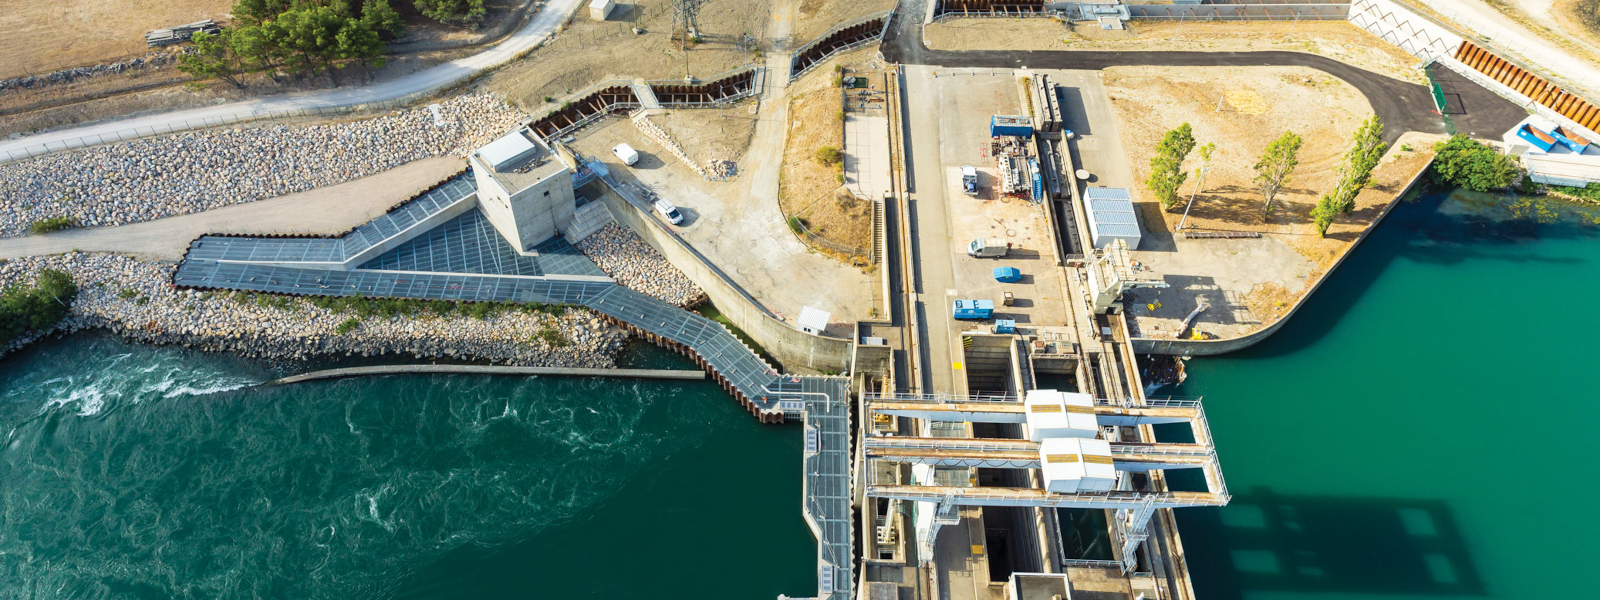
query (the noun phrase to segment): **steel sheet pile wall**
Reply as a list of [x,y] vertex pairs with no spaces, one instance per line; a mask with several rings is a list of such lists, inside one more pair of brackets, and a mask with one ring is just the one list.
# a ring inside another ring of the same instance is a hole
[[543,139],[549,140],[565,134],[591,120],[610,113],[628,110],[639,107],[640,101],[629,85],[613,85],[601,89],[589,95],[565,105],[561,108],[532,123],[531,130]]
[[703,84],[687,84],[671,82],[650,82],[649,87],[663,107],[678,107],[714,104],[750,95],[754,91],[755,69],[749,69]]
[[934,14],[935,20],[947,17],[1012,17],[1042,15],[1046,13],[1045,1],[1041,0],[940,0]]
[[1193,6],[1149,5],[1126,5],[1131,17],[1137,19],[1249,20],[1347,20],[1350,13],[1350,3],[1315,3],[1302,1],[1295,3],[1210,4]]
[[831,55],[860,45],[881,38],[886,30],[891,14],[884,13],[866,19],[856,23],[843,26],[805,46],[794,55],[791,65],[791,80],[802,75]]
[[1600,109],[1577,95],[1571,93],[1469,41],[1462,41],[1456,51],[1454,58],[1496,81],[1590,130],[1600,130]]

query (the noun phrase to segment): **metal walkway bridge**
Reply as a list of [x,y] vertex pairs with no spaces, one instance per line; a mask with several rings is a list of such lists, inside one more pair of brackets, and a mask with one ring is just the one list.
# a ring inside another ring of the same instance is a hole
[[461,301],[565,304],[585,306],[639,336],[692,357],[753,414],[765,422],[780,422],[784,416],[777,396],[767,388],[779,379],[777,372],[723,326],[706,318],[618,285],[583,254],[559,238],[540,246],[533,255],[518,254],[496,233],[476,207],[475,182],[460,176],[337,238],[204,236],[194,241],[171,279],[175,287],[309,296],[357,296]]

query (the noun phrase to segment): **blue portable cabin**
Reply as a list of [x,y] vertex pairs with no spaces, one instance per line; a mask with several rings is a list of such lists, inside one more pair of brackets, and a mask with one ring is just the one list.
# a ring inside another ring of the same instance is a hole
[[1575,154],[1583,154],[1591,145],[1590,141],[1564,126],[1556,126],[1550,133],[1557,141],[1568,148]]
[[1016,334],[1016,324],[1015,320],[1005,319],[996,319],[994,327],[994,333],[1001,334]]
[[1517,130],[1516,135],[1532,144],[1544,152],[1548,152],[1558,143],[1556,139],[1530,124],[1525,123]]
[[959,299],[953,301],[952,318],[957,319],[987,319],[992,315],[994,307],[993,301],[985,299]]
[[1021,277],[1020,270],[1014,267],[998,267],[993,269],[993,276],[996,281],[1006,283],[1014,283],[1020,281]]
[[994,115],[991,119],[990,137],[1012,136],[1019,137],[1032,137],[1034,129],[1030,117],[1022,116]]

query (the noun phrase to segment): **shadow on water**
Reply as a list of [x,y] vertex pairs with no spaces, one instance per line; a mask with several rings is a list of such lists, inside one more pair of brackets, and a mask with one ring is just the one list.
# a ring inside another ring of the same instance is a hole
[[1422,195],[1417,201],[1400,204],[1299,309],[1284,328],[1296,331],[1292,336],[1279,333],[1261,344],[1240,352],[1243,357],[1289,354],[1312,345],[1333,329],[1390,265],[1400,259],[1447,266],[1480,259],[1529,263],[1579,263],[1585,259],[1574,257],[1551,257],[1519,250],[1518,246],[1544,240],[1600,238],[1600,228],[1570,218],[1543,222],[1538,218],[1510,212],[1461,213],[1450,209],[1453,194],[1466,194],[1481,204],[1512,203],[1484,195],[1440,190]]
[[1186,557],[1197,586],[1215,600],[1236,600],[1253,591],[1286,591],[1429,595],[1485,595],[1485,587],[1456,520],[1444,501],[1394,498],[1284,495],[1262,486],[1235,496],[1224,510],[1177,511],[1186,536],[1196,535],[1210,540],[1205,552],[1192,552]]

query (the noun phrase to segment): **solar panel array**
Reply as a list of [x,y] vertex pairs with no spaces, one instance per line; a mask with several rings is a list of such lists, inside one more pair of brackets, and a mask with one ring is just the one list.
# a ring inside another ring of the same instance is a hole
[[480,210],[469,211],[361,265],[359,269],[378,270],[444,272],[536,276],[544,275],[538,258],[518,254],[490,223]]

